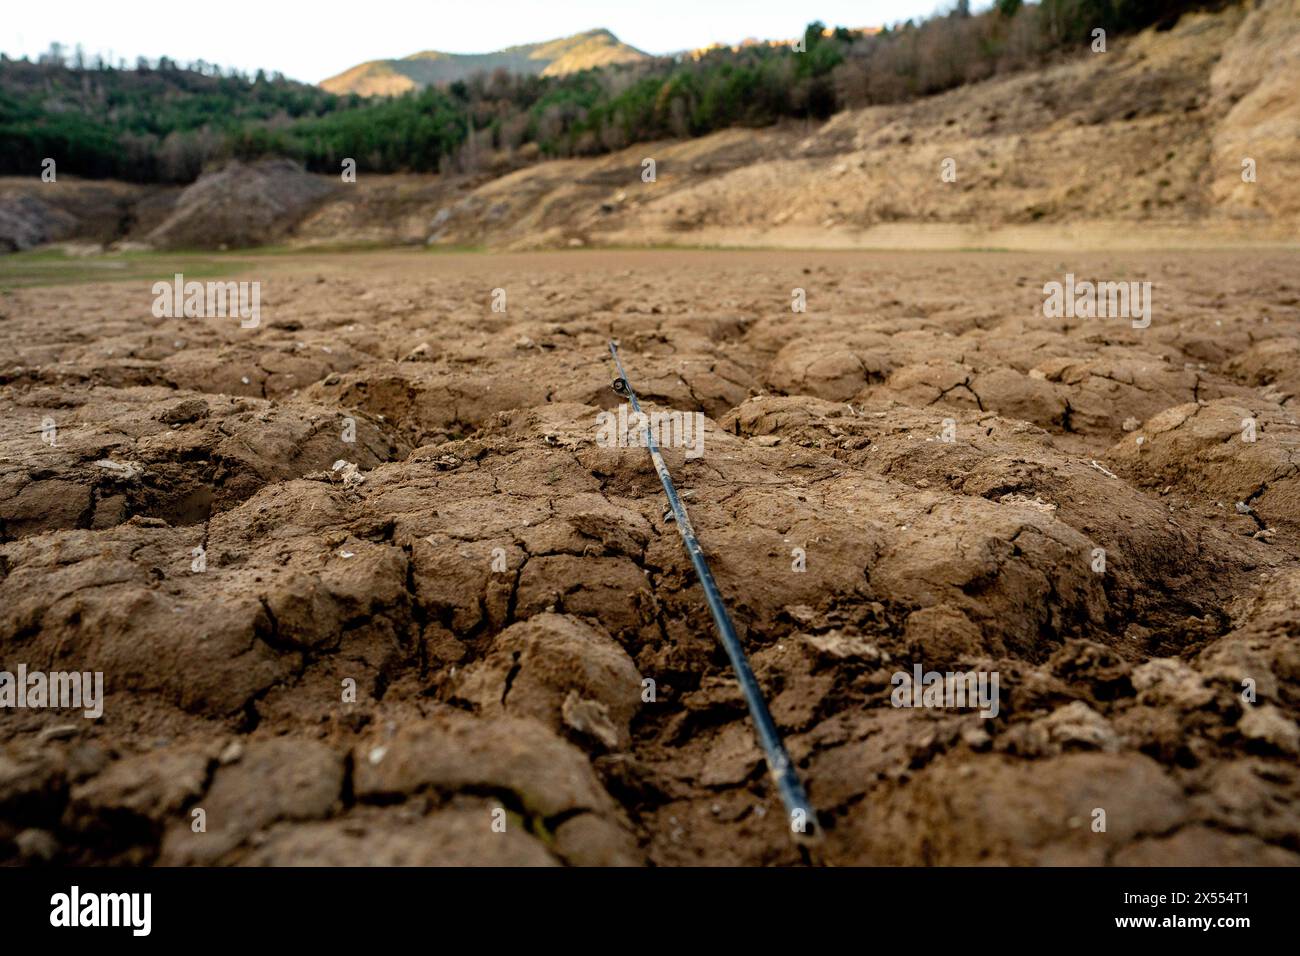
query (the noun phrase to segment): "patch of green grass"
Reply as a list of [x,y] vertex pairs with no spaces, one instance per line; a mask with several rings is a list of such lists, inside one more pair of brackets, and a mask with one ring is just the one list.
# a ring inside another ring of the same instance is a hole
[[426,245],[423,249],[427,252],[435,254],[453,254],[476,253],[484,253],[489,251],[485,245],[479,244],[462,244],[440,245]]
[[377,241],[364,241],[314,242],[309,244],[297,245],[268,245],[238,250],[230,254],[271,258],[289,256],[306,256],[368,252],[417,252],[424,247],[414,244],[399,244]]
[[177,272],[194,279],[219,277],[246,269],[250,264],[248,256],[243,253],[236,255],[217,253],[179,252],[127,252],[85,256],[69,255],[61,249],[43,249],[0,256],[0,288],[12,288],[116,281],[169,280]]

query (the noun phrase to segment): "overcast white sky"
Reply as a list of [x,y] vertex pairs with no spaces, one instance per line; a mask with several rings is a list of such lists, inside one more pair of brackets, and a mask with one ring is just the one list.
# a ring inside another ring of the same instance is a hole
[[[0,50],[12,57],[36,57],[55,40],[70,48],[80,43],[89,55],[109,52],[133,65],[137,56],[168,56],[183,63],[200,59],[246,70],[278,70],[295,79],[316,82],[366,60],[399,57],[429,48],[453,52],[481,52],[563,36],[598,27],[610,28],[624,42],[656,54],[745,39],[795,37],[808,22],[819,19],[831,26],[887,25],[952,7],[953,0],[569,0],[323,0],[295,3],[284,0],[225,0],[216,4],[167,0],[62,0],[58,4],[5,0],[0,20]],[[973,9],[988,7],[989,0],[975,0]]]

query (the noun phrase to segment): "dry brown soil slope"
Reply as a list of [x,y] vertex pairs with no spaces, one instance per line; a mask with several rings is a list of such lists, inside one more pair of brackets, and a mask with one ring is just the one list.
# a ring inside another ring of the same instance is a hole
[[77,240],[83,243],[109,244],[129,234],[147,231],[157,225],[163,213],[159,207],[169,208],[179,190],[172,188],[145,186],[108,181],[90,181],[64,176],[51,183],[43,183],[38,177],[0,177],[0,253],[23,251],[63,240]]
[[[634,383],[649,404],[708,416],[703,457],[668,456],[782,732],[827,829],[809,859],[828,864],[1294,864],[1300,861],[1300,425],[1300,273],[1294,252],[1083,255],[587,252],[482,257],[401,253],[266,259],[261,328],[223,319],[154,319],[142,284],[19,289],[0,297],[0,639],[5,667],[104,672],[108,698],[97,722],[61,710],[0,710],[0,860],[110,863],[788,864],[800,861],[645,451],[598,446],[597,412],[615,406],[605,340],[617,336]],[[1041,284],[1064,273],[1155,281],[1153,323],[1043,318]],[[891,707],[892,674],[913,667],[997,671],[1000,713]],[[808,291],[808,313],[790,313],[794,287]],[[507,312],[490,311],[491,289],[507,290]]]
[[[696,140],[642,144],[608,157],[543,163],[485,183],[454,204],[432,212],[431,241],[524,248],[582,243],[623,244],[660,243],[793,246],[1034,246],[1047,241],[1064,248],[1176,242],[1183,244],[1300,239],[1300,0],[1270,0],[1217,13],[1184,16],[1175,29],[1112,41],[1106,54],[1087,54],[1048,69],[1000,78],[908,104],[847,111],[818,126],[789,125],[767,130],[729,130]],[[367,221],[364,189],[338,199],[353,206],[352,219]],[[333,234],[332,226],[318,232],[310,219],[298,230],[304,239]],[[1256,183],[1242,183],[1242,159],[1256,161]],[[950,157],[956,164],[956,182],[943,182],[940,165]],[[645,158],[656,160],[656,182],[641,182]]]

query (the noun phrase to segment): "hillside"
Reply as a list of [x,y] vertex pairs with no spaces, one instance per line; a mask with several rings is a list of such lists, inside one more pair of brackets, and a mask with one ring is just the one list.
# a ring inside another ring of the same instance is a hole
[[1019,6],[1010,1],[975,15],[962,6],[922,21],[875,32],[809,23],[797,48],[781,42],[756,42],[567,73],[554,73],[611,55],[604,31],[542,47],[523,59],[526,67],[550,74],[512,72],[506,68],[391,96],[336,95],[320,88],[289,84],[275,74],[240,75],[197,60],[184,67],[166,58],[127,70],[45,56],[37,63],[0,61],[0,174],[25,176],[45,157],[59,157],[59,174],[150,183],[189,183],[231,159],[292,158],[314,173],[337,173],[349,157],[363,174],[505,172],[543,160],[614,154],[637,142],[704,137],[723,130],[768,128],[784,122],[824,120],[847,111],[904,104],[1090,57],[1089,26],[1103,23],[1113,49],[1146,27],[1169,30],[1184,13],[1223,6],[1229,0],[1123,0],[1050,0]]
[[[234,179],[211,172],[195,186],[203,201],[179,202],[176,222],[169,221],[178,191],[114,194],[120,233],[105,235],[102,188],[62,176],[55,190],[32,178],[0,180],[0,245],[19,248],[58,239],[126,240],[156,245],[397,243],[517,249],[650,244],[797,247],[1089,247],[1297,241],[1300,232],[1300,0],[1269,0],[1212,13],[1187,13],[1170,29],[1155,28],[1113,41],[1107,53],[1060,58],[1044,69],[1020,71],[913,101],[842,110],[824,122],[789,120],[763,129],[733,128],[694,138],[657,140],[590,157],[513,164],[506,152],[483,151],[473,173],[437,176],[361,174],[354,185],[300,171],[292,192],[312,199],[259,211],[293,176],[276,166],[279,185],[235,190]],[[205,209],[201,222],[258,221],[255,230],[192,227],[186,209]],[[642,182],[642,162],[656,160],[656,181]],[[1242,181],[1242,160],[1255,161],[1256,182]],[[954,160],[955,182],[940,176],[946,159]]]
[[[765,130],[727,130],[696,139],[645,143],[604,157],[546,162],[470,186],[456,203],[429,209],[431,243],[516,248],[654,243],[763,246],[1034,245],[1042,235],[1099,245],[1168,236],[1185,243],[1296,239],[1300,229],[1300,1],[1273,0],[1258,5],[1184,16],[1173,30],[1153,29],[1113,44],[1109,52],[977,84],[915,102],[843,111],[822,124],[789,123]],[[386,190],[374,177],[364,188],[342,194],[296,230],[301,242],[336,238],[341,224],[373,236],[367,189]],[[642,159],[656,159],[656,182],[641,182]],[[946,157],[955,160],[956,182],[943,182],[939,168]],[[1241,181],[1243,157],[1256,161],[1257,182]]]
[[647,54],[623,43],[609,30],[597,29],[572,36],[538,43],[515,46],[491,53],[465,54],[424,51],[399,59],[378,60],[361,64],[319,83],[323,89],[335,94],[393,95],[466,79],[477,73],[490,73],[500,69],[519,75],[559,76],[618,63],[634,62],[648,59]]

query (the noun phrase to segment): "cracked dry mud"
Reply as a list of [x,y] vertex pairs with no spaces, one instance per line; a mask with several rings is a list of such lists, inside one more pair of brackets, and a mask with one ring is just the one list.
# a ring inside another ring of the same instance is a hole
[[[100,721],[49,709],[0,711],[0,858],[12,862],[215,864],[792,864],[801,862],[646,452],[597,446],[597,412],[617,405],[604,343],[617,337],[633,383],[648,404],[708,415],[703,457],[667,456],[758,676],[825,829],[807,859],[825,864],[1293,864],[1300,860],[1300,545],[1299,397],[1300,271],[1291,252],[1058,254],[573,253],[491,257],[376,254],[265,259],[263,324],[152,318],[148,288],[136,283],[14,290],[0,299],[0,644],[5,668],[103,671],[108,695]],[[1153,323],[1043,318],[1041,285],[1068,272],[1155,282]],[[999,672],[1000,713],[892,707],[890,675],[916,665]],[[793,287],[807,289],[808,313],[790,314]],[[496,287],[508,292],[506,314],[488,309]],[[806,549],[806,573],[792,572],[792,548]],[[54,448],[40,440],[46,418],[58,427]]]

